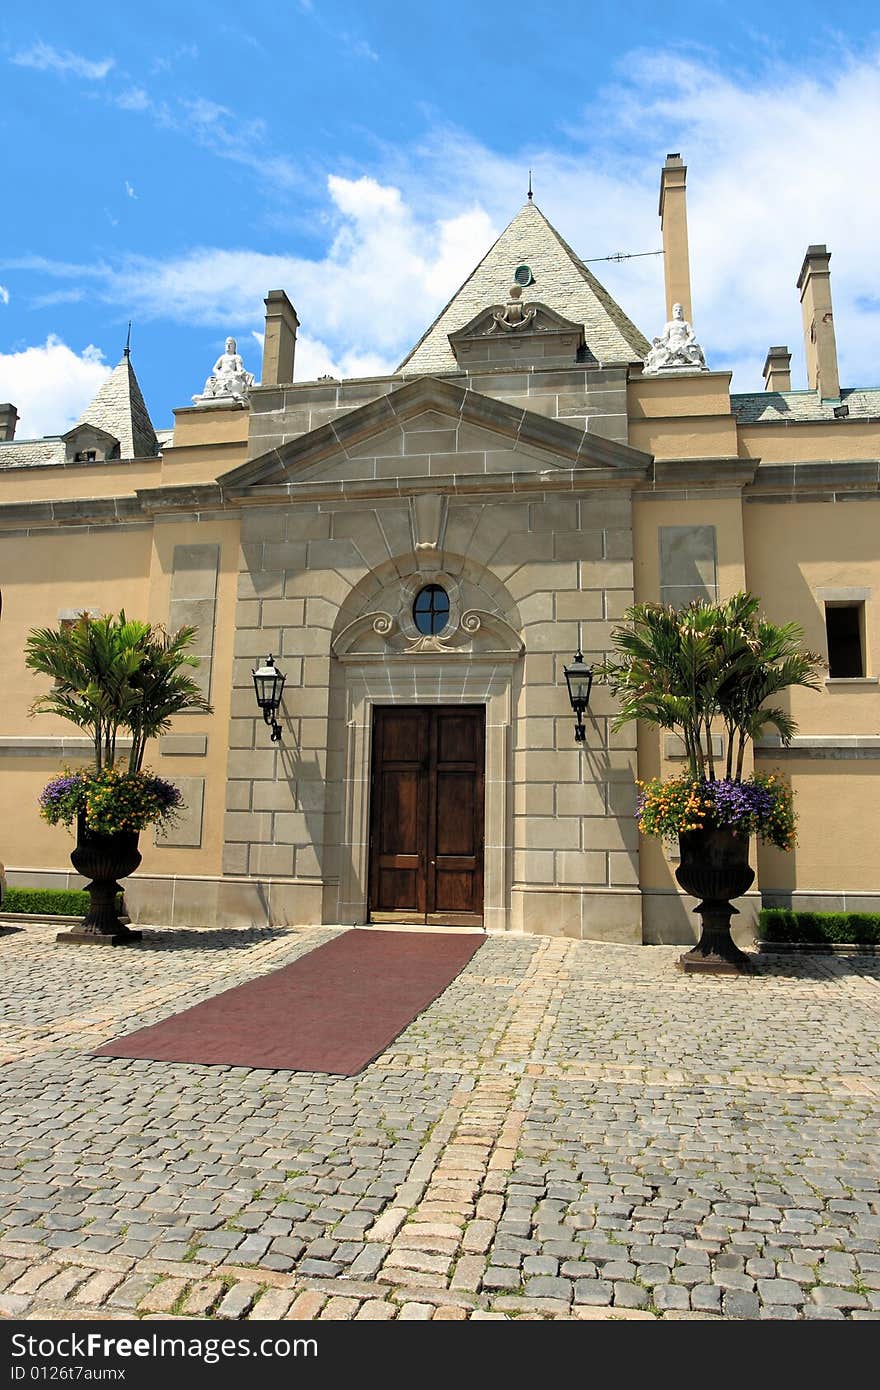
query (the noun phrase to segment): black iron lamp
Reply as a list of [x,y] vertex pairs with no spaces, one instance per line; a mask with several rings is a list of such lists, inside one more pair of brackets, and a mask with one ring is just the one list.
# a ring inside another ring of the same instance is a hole
[[586,740],[586,729],[582,718],[588,708],[593,680],[593,669],[585,664],[582,652],[579,647],[570,666],[563,667],[568,690],[570,702],[576,716],[575,735],[576,742],[583,744]]
[[281,737],[281,727],[274,716],[279,708],[286,677],[275,667],[273,657],[270,653],[262,666],[252,671],[257,702],[266,724],[271,726],[271,741],[279,741]]

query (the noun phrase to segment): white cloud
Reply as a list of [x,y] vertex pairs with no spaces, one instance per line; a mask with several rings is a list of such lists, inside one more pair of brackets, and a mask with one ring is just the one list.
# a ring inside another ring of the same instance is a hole
[[230,108],[203,97],[154,97],[140,85],[107,92],[107,102],[122,110],[145,115],[160,129],[172,131],[192,141],[218,158],[231,161],[251,170],[264,182],[276,189],[291,189],[301,184],[302,176],[298,166],[286,156],[274,153],[269,145],[266,123],[258,118],[244,118]]
[[10,301],[10,294],[8,290],[4,285],[0,284],[0,304],[8,305]]
[[[804,385],[800,305],[794,284],[807,244],[825,241],[831,250],[836,329],[845,384],[873,384],[879,324],[874,228],[880,223],[880,181],[865,176],[865,141],[856,135],[880,127],[880,63],[875,52],[859,58],[840,53],[815,76],[777,65],[745,77],[718,70],[704,59],[654,53],[630,55],[615,84],[597,97],[596,109],[616,111],[613,127],[587,109],[566,131],[566,152],[549,143],[502,154],[454,128],[436,127],[415,146],[389,148],[381,154],[381,177],[327,176],[326,247],[319,255],[272,254],[234,246],[197,247],[164,262],[142,257],[84,268],[32,261],[29,268],[65,280],[65,296],[87,292],[130,305],[139,317],[215,325],[244,336],[262,327],[262,301],[269,288],[286,288],[302,321],[297,376],[381,371],[404,356],[525,199],[527,169],[534,169],[536,200],[567,241],[587,260],[661,247],[657,202],[660,166],[668,150],[681,150],[689,169],[689,216],[695,329],[713,368],[735,368],[734,390],[760,389],[762,360],[770,343],[787,342],[794,353],[795,385]],[[290,187],[297,174],[284,160],[273,170],[269,132],[261,122],[243,123],[217,103],[186,99],[190,134],[225,158],[249,164],[260,177]],[[648,337],[659,332],[665,317],[660,256],[591,264],[591,269]],[[174,124],[184,118],[155,106],[154,119]]]
[[[496,233],[484,212],[473,208],[447,218],[420,220],[405,203],[399,190],[366,178],[351,180],[333,176],[327,181],[334,214],[330,244],[321,260],[210,247],[197,249],[177,259],[163,262],[134,257],[120,264],[77,268],[60,263],[56,275],[69,283],[62,296],[78,293],[77,278],[109,301],[129,304],[138,317],[223,326],[230,331],[251,332],[262,322],[263,299],[270,288],[286,288],[306,329],[298,341],[297,376],[370,374],[392,368],[491,243]],[[29,264],[52,274],[52,264],[41,260]]]
[[128,197],[131,199],[137,200],[138,196],[132,184],[127,180],[125,180],[124,185],[125,191]]
[[[835,320],[842,378],[848,384],[875,385],[880,313],[877,296],[876,227],[880,221],[880,181],[866,176],[866,152],[880,121],[880,51],[857,57],[842,51],[812,74],[778,64],[748,74],[722,73],[709,62],[671,53],[631,54],[621,66],[622,76],[565,130],[570,153],[546,144],[503,156],[460,131],[438,127],[414,151],[388,156],[406,205],[448,211],[453,203],[476,204],[497,224],[507,221],[524,200],[527,168],[534,169],[536,202],[584,259],[661,247],[657,205],[660,168],[668,151],[681,151],[688,168],[689,232],[695,329],[714,368],[735,368],[734,390],[762,389],[761,366],[769,344],[787,342],[793,352],[794,385],[805,386],[800,305],[795,283],[807,245],[825,242],[831,251]],[[664,313],[662,257],[645,257],[617,264],[599,261],[589,267],[648,337],[661,331]],[[615,111],[613,129],[603,118]]]
[[148,93],[142,87],[130,87],[115,94],[112,99],[114,103],[122,109],[137,112],[149,112],[152,108],[153,104]]
[[8,354],[0,353],[0,399],[12,402],[18,409],[20,420],[17,430],[17,438],[38,438],[47,433],[58,434],[70,429],[110,372],[99,349],[90,344],[78,354],[55,336],[51,334],[44,344]]
[[297,336],[295,367],[295,378],[300,381],[310,381],[326,374],[338,379],[389,375],[396,365],[396,359],[369,352],[350,351],[336,352],[321,340],[301,333]]
[[10,59],[13,64],[42,71],[53,71],[63,75],[69,74],[88,80],[99,80],[104,79],[115,64],[112,58],[94,61],[69,50],[59,50],[39,40],[28,49],[20,51]]

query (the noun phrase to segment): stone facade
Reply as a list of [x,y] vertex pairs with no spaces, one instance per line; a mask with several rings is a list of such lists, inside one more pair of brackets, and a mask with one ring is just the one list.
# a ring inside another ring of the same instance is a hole
[[[300,919],[313,921],[319,899],[327,920],[356,923],[367,919],[367,822],[372,714],[375,705],[485,704],[487,710],[485,892],[484,917],[487,927],[581,934],[585,911],[640,940],[637,835],[632,821],[635,735],[609,737],[602,696],[593,704],[590,753],[575,748],[560,688],[563,666],[580,644],[596,658],[607,646],[609,626],[633,600],[631,489],[649,461],[627,447],[591,438],[583,428],[535,417],[526,443],[523,407],[429,381],[397,389],[355,418],[328,438],[319,464],[311,435],[240,469],[230,482],[246,499],[255,488],[280,494],[271,504],[244,506],[224,866],[259,891],[263,876],[293,879],[287,899]],[[275,653],[287,676],[283,743],[269,748],[253,704],[250,667],[267,650]],[[413,650],[412,602],[420,586],[440,583],[452,600],[448,637],[439,649]],[[619,371],[607,388],[592,383],[594,399],[623,393]],[[557,407],[566,383],[558,380],[547,394]],[[272,411],[277,432],[286,434],[284,412]],[[510,385],[527,396],[526,376]]]
[[[880,474],[877,392],[844,389],[833,402],[814,389],[731,396],[728,371],[643,374],[648,342],[536,208],[528,203],[399,368],[387,378],[293,383],[297,316],[283,291],[269,292],[263,381],[240,403],[182,408],[158,447],[127,353],[78,429],[106,430],[110,404],[121,455],[64,465],[64,440],[0,443],[0,548],[4,558],[1,762],[13,805],[29,805],[59,762],[88,755],[68,726],[45,719],[35,733],[26,712],[38,689],[20,658],[28,629],[79,611],[125,610],[199,630],[200,679],[215,711],[179,719],[154,750],[162,772],[185,786],[189,812],[173,835],[143,846],[144,864],[126,887],[134,917],[179,925],[358,925],[375,909],[371,885],[375,710],[476,705],[485,715],[481,920],[487,929],[631,943],[693,941],[696,922],[674,879],[675,857],[635,831],[636,781],[681,768],[677,740],[611,726],[615,707],[606,689],[594,685],[585,744],[576,743],[562,670],[577,649],[598,663],[632,601],[683,602],[753,589],[774,621],[800,621],[810,648],[824,650],[826,606],[855,603],[861,614],[863,673],[789,698],[801,732],[789,750],[766,742],[755,749],[759,766],[792,777],[802,821],[796,853],[759,850],[755,891],[741,904],[744,931],[760,902],[876,906],[880,898],[872,831],[876,801],[880,562],[875,541]],[[62,835],[34,818],[8,817],[2,853],[12,883],[73,883]],[[663,237],[669,262],[687,255],[681,159],[665,168]],[[255,703],[252,672],[270,653],[287,679],[274,743]],[[435,634],[417,628],[413,603],[429,585],[444,591],[449,616]],[[827,803],[845,796],[850,818],[829,828]],[[509,287],[524,269],[532,277],[521,303]],[[671,266],[679,295],[689,282],[687,265]]]

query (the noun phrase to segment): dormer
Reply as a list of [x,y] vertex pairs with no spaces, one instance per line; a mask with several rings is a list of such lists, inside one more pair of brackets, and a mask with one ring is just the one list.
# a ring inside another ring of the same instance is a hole
[[65,463],[100,463],[120,459],[120,441],[103,429],[87,422],[77,424],[61,437],[65,446]]
[[522,285],[514,284],[510,289],[507,304],[487,307],[461,328],[447,335],[458,365],[467,370],[475,367],[543,365],[550,366],[568,366],[578,362],[595,360],[586,347],[583,326],[567,319],[541,302],[522,302]]

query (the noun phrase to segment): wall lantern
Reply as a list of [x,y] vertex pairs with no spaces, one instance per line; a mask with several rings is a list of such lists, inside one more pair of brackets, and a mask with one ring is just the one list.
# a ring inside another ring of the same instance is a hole
[[593,669],[584,663],[583,655],[579,647],[570,666],[563,667],[571,705],[576,715],[575,741],[583,744],[586,740],[586,729],[582,718],[588,708],[593,680]]
[[271,741],[279,741],[281,737],[281,727],[275,717],[280,704],[286,677],[275,667],[273,657],[270,653],[263,665],[252,672],[257,702],[266,724],[271,726]]

